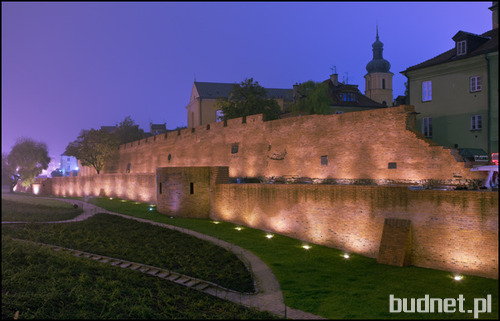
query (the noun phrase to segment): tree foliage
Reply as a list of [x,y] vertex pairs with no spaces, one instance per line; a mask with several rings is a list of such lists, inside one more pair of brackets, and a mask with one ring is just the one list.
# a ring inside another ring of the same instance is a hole
[[134,119],[133,121],[129,115],[123,121],[119,123],[115,132],[114,133],[117,137],[119,144],[123,144],[134,141],[139,140],[143,138],[144,131],[141,129],[139,129],[139,125],[135,124]]
[[30,138],[19,138],[9,154],[7,155],[2,154],[2,183],[7,183],[12,191],[16,184],[20,181],[22,186],[27,187],[31,185],[36,177],[44,170],[47,169],[51,159],[48,155],[47,145],[42,142],[38,142]]
[[116,152],[119,145],[119,141],[116,135],[109,133],[103,129],[99,130],[92,129],[90,130],[83,130],[75,141],[69,143],[65,151],[65,155],[77,157],[76,158],[81,162],[82,166],[92,166],[97,172],[98,175],[103,168],[106,161]]
[[6,154],[2,153],[2,186],[9,186],[10,191],[12,192],[19,179],[19,175],[16,172],[16,168],[12,165],[9,164],[8,159],[8,154]]
[[328,85],[324,83],[315,82],[310,80],[298,85],[297,90],[298,97],[295,101],[291,106],[293,112],[305,112],[311,114],[328,114],[330,105],[334,102],[332,100],[328,95]]
[[230,93],[228,98],[218,98],[215,103],[214,107],[222,110],[223,114],[221,121],[255,114],[263,114],[265,120],[270,120],[277,119],[280,112],[280,108],[277,102],[273,99],[266,98],[266,90],[251,78],[245,80],[239,84],[234,84],[232,90]]

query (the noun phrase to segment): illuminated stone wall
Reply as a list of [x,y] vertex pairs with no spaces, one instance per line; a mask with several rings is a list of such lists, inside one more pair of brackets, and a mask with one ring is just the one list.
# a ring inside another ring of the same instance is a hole
[[42,193],[47,195],[68,196],[76,196],[80,197],[85,196],[100,196],[113,197],[144,202],[156,203],[156,188],[155,174],[137,174],[133,175],[121,174],[103,174],[91,176],[63,177],[56,177],[43,182]]
[[[314,178],[354,179],[369,179],[378,181],[421,182],[428,179],[445,180],[449,183],[465,183],[466,179],[485,178],[484,172],[472,172],[450,154],[450,150],[439,146],[434,146],[419,133],[413,131],[415,118],[413,105],[333,115],[311,115],[263,122],[260,115],[228,120],[226,126],[221,122],[181,130],[155,136],[122,145],[116,157],[107,163],[103,173],[126,173],[128,167],[131,173],[155,173],[156,168],[175,166],[181,167],[194,166],[228,166],[230,177],[257,177],[290,176]],[[81,176],[92,175],[93,170],[81,170]]]
[[498,278],[498,193],[490,192],[455,191],[435,191],[429,190],[413,191],[403,187],[383,187],[293,184],[294,185],[258,184],[228,184],[217,185],[212,202],[210,218],[223,220],[278,233],[307,241],[332,247],[374,258],[378,255],[385,219],[390,218],[412,220],[411,245],[411,265],[434,268],[483,276]]
[[210,210],[210,174],[211,172],[209,167],[186,167],[182,168],[174,167],[166,167],[164,168],[158,168],[156,172],[157,192],[157,210],[162,213],[175,217],[184,216],[200,218],[208,218]]
[[[156,202],[157,182],[164,182],[162,186],[169,191],[158,198],[158,210],[168,215],[191,217],[208,217],[253,227],[336,248],[374,258],[378,256],[385,218],[411,220],[411,248],[410,261],[412,265],[498,278],[498,193],[481,191],[438,191],[428,190],[412,191],[404,187],[307,184],[228,184],[228,168],[221,167],[201,168],[158,168],[158,181],[153,174],[104,174],[88,177],[74,177],[54,178],[43,182],[42,191],[47,194],[66,196],[102,195],[146,202]],[[194,195],[190,194],[190,182],[194,183]],[[166,176],[173,173],[169,182]]]

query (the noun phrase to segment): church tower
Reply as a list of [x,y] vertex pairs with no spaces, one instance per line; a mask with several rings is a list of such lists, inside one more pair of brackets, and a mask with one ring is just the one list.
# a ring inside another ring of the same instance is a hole
[[394,74],[388,70],[392,67],[389,62],[383,58],[383,44],[380,40],[379,42],[378,27],[377,25],[376,36],[376,40],[372,45],[373,55],[373,59],[367,64],[366,69],[368,73],[364,76],[365,80],[365,95],[375,101],[386,105],[387,106],[392,106],[393,98],[392,79]]

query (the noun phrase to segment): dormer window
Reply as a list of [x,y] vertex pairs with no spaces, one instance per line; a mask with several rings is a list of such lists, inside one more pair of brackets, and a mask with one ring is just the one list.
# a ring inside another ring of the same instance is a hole
[[467,50],[466,49],[466,40],[462,40],[464,41],[458,41],[457,44],[457,56],[464,55],[465,55]]
[[352,102],[356,101],[356,97],[355,93],[343,93],[342,96],[341,95],[343,101],[348,102]]

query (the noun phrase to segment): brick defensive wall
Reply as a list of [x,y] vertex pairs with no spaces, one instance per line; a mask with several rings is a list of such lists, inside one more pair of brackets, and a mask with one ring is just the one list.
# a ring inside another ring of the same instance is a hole
[[[264,122],[260,114],[176,131],[121,145],[115,157],[107,163],[102,173],[113,174],[137,174],[154,173],[158,167],[201,166],[229,166],[229,177],[301,177],[325,179],[370,180],[383,184],[387,182],[403,182],[420,184],[428,180],[438,180],[448,184],[463,184],[468,180],[486,178],[483,172],[472,172],[452,156],[451,150],[434,144],[415,129],[414,106],[400,106],[390,108],[331,115],[311,115]],[[96,171],[88,167],[83,167],[79,176],[94,176]]]
[[[421,184],[427,180],[438,180],[451,184],[464,184],[467,180],[484,179],[484,173],[472,172],[454,157],[450,151],[427,140],[415,130],[414,108],[410,105],[390,108],[334,115],[313,115],[263,122],[261,114],[168,133],[122,145],[113,160],[107,163],[105,170],[99,175],[89,168],[82,169],[78,177],[54,178],[43,182],[42,193],[66,196],[107,196],[156,203],[159,211],[168,215],[219,219],[266,230],[372,257],[378,257],[386,218],[389,222],[408,221],[408,234],[396,225],[386,231],[383,257],[401,252],[408,264],[482,276],[498,278],[498,193],[479,191],[410,191],[407,187],[309,184],[228,184],[229,177],[302,177],[324,179],[371,180],[382,184],[392,182]],[[406,234],[410,241],[401,249],[391,241],[405,239]]]

